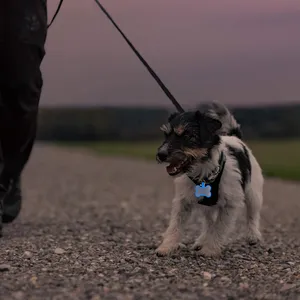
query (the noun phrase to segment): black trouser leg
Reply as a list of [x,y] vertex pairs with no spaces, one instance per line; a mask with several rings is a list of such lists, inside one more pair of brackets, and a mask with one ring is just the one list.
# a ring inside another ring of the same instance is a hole
[[36,133],[38,108],[42,85],[42,79],[39,67],[43,57],[43,54],[37,46],[21,43],[12,45],[11,53],[4,53],[4,70],[7,77],[0,82],[0,90],[2,99],[0,117],[0,135],[4,165],[3,176],[8,177],[16,177],[20,174],[29,158],[32,148]]
[[1,96],[0,109],[0,138],[4,163],[4,169],[2,174],[14,177],[18,176],[22,171],[30,155],[35,138],[37,125],[38,106],[43,82],[41,74],[40,67],[44,54],[44,46],[47,30],[47,13],[45,0],[28,0],[24,1],[14,0],[0,0],[3,20],[2,29],[0,39],[0,92]]
[[19,177],[30,156],[36,134],[38,110],[40,96],[43,83],[40,66],[44,56],[44,47],[47,31],[47,12],[45,0],[28,0],[24,1],[16,0],[0,0],[0,148],[0,202],[1,200],[1,189],[3,196],[5,184],[7,180],[15,179]]

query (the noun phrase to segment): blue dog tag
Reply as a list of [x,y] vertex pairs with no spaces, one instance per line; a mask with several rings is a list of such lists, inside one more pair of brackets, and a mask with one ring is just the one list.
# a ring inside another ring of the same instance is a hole
[[203,183],[202,181],[201,185],[196,185],[195,188],[195,196],[198,198],[203,197],[210,198],[211,196],[211,186],[209,185],[205,185],[204,181]]

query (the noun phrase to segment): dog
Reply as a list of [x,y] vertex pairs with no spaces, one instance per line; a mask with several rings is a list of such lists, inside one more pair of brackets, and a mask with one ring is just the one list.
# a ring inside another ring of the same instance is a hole
[[[225,105],[214,101],[206,110],[170,114],[168,122],[161,127],[166,139],[158,149],[156,158],[159,163],[168,163],[166,169],[169,175],[174,177],[175,193],[172,203],[171,215],[168,228],[163,235],[163,241],[156,250],[156,254],[160,256],[168,255],[179,248],[183,232],[183,227],[195,206],[200,206],[203,224],[202,232],[196,240],[192,248],[196,250],[200,250],[200,254],[208,257],[219,256],[227,243],[228,238],[233,231],[242,207],[246,206],[247,226],[247,237],[249,244],[256,244],[262,240],[260,229],[260,216],[263,199],[263,190],[264,180],[260,166],[250,149],[242,140],[242,134],[240,126]],[[212,188],[212,197],[199,200],[195,195],[195,185],[204,182],[209,183]]]

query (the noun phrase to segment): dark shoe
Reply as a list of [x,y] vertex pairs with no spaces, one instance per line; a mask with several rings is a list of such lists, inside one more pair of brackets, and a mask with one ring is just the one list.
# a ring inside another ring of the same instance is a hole
[[7,186],[3,184],[0,183],[0,237],[2,237],[2,233],[3,217],[4,209],[4,205],[3,201],[7,193]]
[[3,207],[3,202],[1,198],[0,200],[0,239],[2,236],[2,229],[3,225],[2,227],[2,221]]
[[7,192],[3,199],[3,211],[2,222],[5,223],[10,223],[14,221],[18,216],[20,212],[22,204],[21,184],[20,177],[14,180],[10,180]]
[[2,236],[2,221],[3,207],[3,201],[4,200],[0,199],[0,239]]

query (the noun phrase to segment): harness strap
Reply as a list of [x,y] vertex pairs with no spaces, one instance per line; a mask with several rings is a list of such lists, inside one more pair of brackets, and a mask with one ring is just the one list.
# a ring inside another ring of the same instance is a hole
[[211,187],[211,197],[209,198],[202,197],[202,200],[201,197],[198,201],[199,204],[207,206],[212,206],[217,204],[218,200],[219,190],[219,186],[220,182],[224,169],[226,161],[223,151],[222,150],[218,163],[219,164],[216,175],[215,173],[213,177],[214,178],[209,179],[210,176],[206,178],[200,180],[199,178],[193,178],[189,176],[188,177],[192,180],[195,185],[199,185],[203,182],[210,185]]

